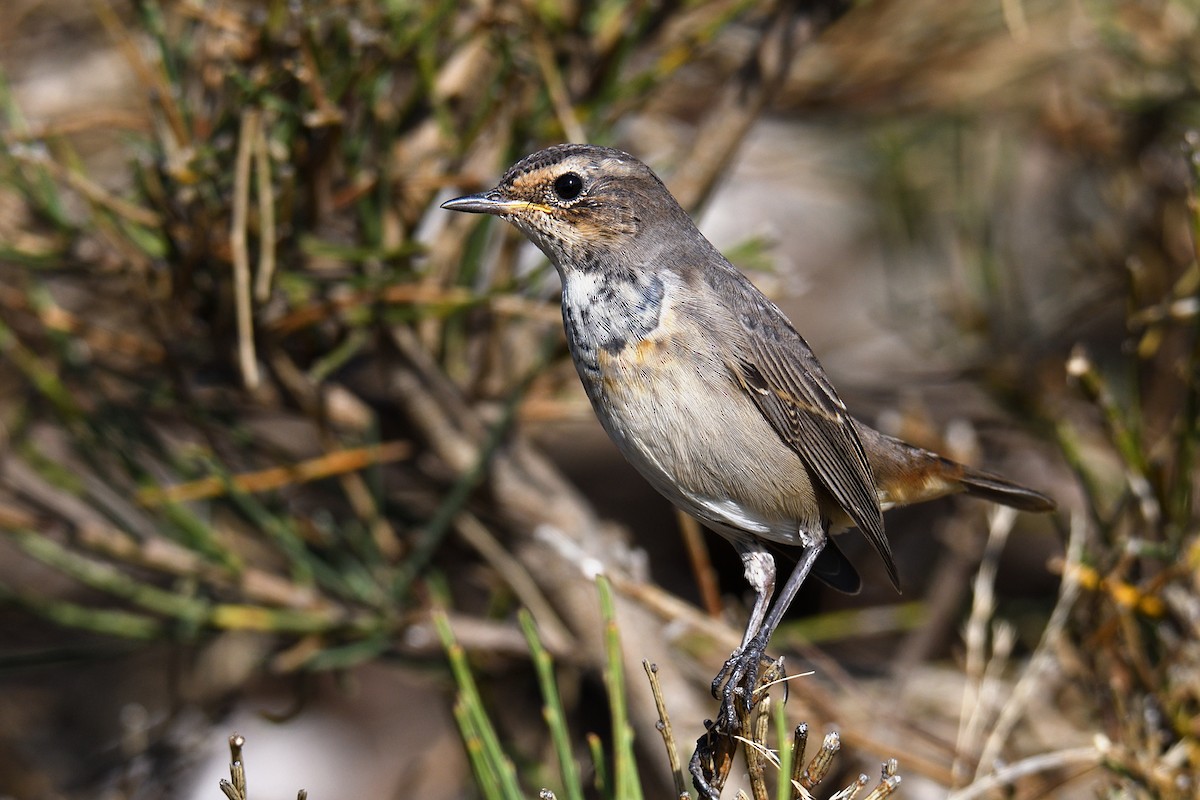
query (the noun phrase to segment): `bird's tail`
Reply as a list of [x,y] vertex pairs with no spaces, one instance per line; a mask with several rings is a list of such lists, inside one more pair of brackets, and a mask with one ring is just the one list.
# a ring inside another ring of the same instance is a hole
[[1047,512],[1057,507],[1054,500],[1039,492],[990,473],[974,469],[931,452],[886,435],[859,423],[859,432],[884,503],[890,506],[899,506],[926,501],[950,494],[962,492],[1024,511]]
[[1056,507],[1055,501],[1046,495],[993,474],[964,467],[959,482],[969,495],[999,503],[1022,511],[1035,512],[1052,512]]

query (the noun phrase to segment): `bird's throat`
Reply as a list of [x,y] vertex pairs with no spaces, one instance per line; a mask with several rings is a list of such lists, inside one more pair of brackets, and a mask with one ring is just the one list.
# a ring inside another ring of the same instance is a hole
[[650,336],[661,323],[667,289],[661,277],[652,273],[637,273],[615,270],[567,271],[563,276],[562,311],[568,343],[581,373],[599,371],[599,353],[616,354]]

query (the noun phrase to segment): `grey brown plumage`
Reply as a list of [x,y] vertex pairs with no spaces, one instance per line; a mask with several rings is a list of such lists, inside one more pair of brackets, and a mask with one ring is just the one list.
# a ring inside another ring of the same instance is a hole
[[[961,491],[1026,510],[1047,511],[1055,506],[1047,496],[881,434],[851,417],[812,351],[784,314],[705,239],[655,174],[637,159],[620,151],[586,145],[562,145],[537,152],[512,166],[493,190],[445,202],[444,208],[499,216],[517,226],[551,259],[563,282],[562,307],[567,339],[578,373],[602,425],[629,461],[668,499],[731,540],[757,597],[741,646],[717,678],[724,680],[722,722],[733,725],[733,695],[751,693],[766,640],[809,573],[843,590],[857,589],[858,574],[826,536],[844,525],[861,529],[880,557],[894,586],[900,583],[884,528],[882,509]],[[769,608],[776,581],[771,547],[797,547],[799,563]]]

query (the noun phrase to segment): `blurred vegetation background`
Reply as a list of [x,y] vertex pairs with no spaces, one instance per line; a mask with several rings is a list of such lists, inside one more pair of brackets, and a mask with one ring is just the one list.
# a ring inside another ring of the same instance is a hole
[[1200,767],[1200,543],[1195,505],[1198,413],[1200,10],[1194,2],[763,2],[543,2],[17,1],[0,5],[0,797],[213,797],[229,729],[250,733],[256,792],[441,797],[497,796],[474,786],[451,708],[454,690],[433,613],[443,609],[523,787],[564,790],[518,610],[527,608],[548,653],[588,796],[632,796],[595,783],[586,731],[617,739],[602,672],[609,664],[593,573],[609,576],[623,648],[629,716],[646,796],[672,791],[639,661],[653,660],[683,753],[714,709],[706,684],[736,641],[747,592],[729,546],[678,519],[603,440],[564,352],[553,271],[505,225],[437,211],[439,199],[489,186],[516,157],[556,141],[618,145],[651,163],[715,241],[793,316],[856,413],[893,433],[1048,491],[1062,506],[1054,518],[1016,518],[955,498],[888,515],[906,594],[895,597],[859,541],[845,537],[870,586],[853,599],[807,587],[774,645],[816,675],[792,683],[788,718],[842,733],[837,783],[898,757],[905,797],[1196,797]]

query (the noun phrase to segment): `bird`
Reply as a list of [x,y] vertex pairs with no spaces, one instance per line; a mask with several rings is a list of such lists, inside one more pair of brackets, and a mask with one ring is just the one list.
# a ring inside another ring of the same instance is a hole
[[[843,592],[858,592],[862,578],[830,536],[857,527],[872,545],[897,592],[901,586],[881,515],[884,510],[961,492],[1026,511],[1047,513],[1056,507],[1051,497],[996,475],[977,470],[875,430],[851,415],[810,347],[783,312],[709,242],[656,174],[637,158],[621,150],[586,144],[563,144],[542,149],[514,163],[491,190],[445,201],[443,209],[495,216],[512,224],[546,255],[562,280],[561,307],[569,353],[600,424],[630,464],[667,499],[733,544],[755,597],[741,642],[712,682],[712,694],[722,701],[717,720],[732,732],[737,724],[737,697],[749,706],[772,633],[809,575]],[[776,549],[795,554],[795,564],[776,596]]]

